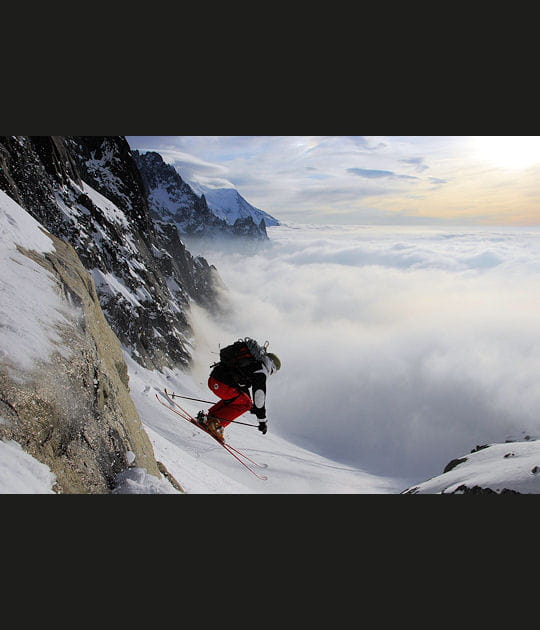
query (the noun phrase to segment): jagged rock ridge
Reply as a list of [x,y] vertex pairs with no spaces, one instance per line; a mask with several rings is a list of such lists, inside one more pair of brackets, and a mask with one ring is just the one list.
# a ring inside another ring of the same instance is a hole
[[209,207],[204,195],[199,197],[188,183],[184,181],[174,167],[164,162],[160,154],[155,152],[141,152],[134,150],[133,155],[142,177],[147,194],[150,208],[156,219],[174,223],[183,236],[191,238],[232,239],[268,240],[264,217],[257,224],[251,215],[238,217],[232,224],[219,217]]
[[72,245],[95,281],[101,305],[109,323],[121,342],[138,362],[148,368],[186,367],[190,364],[192,335],[189,319],[189,305],[191,300],[210,310],[219,310],[217,291],[221,284],[217,270],[203,258],[191,256],[173,224],[153,220],[144,185],[128,144],[123,137],[76,136],[68,137],[47,136],[0,137],[0,187],[52,233]]

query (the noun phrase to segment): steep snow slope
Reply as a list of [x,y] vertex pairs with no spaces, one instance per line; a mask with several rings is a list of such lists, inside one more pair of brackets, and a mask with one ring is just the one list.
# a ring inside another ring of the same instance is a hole
[[[212,400],[212,393],[186,373],[167,370],[161,373],[144,369],[125,355],[129,370],[131,395],[152,443],[157,460],[163,462],[169,471],[188,493],[214,494],[263,493],[365,493],[381,494],[401,492],[408,484],[406,480],[385,478],[372,475],[361,469],[347,466],[323,457],[295,445],[279,436],[269,420],[269,431],[264,437],[256,428],[231,424],[225,431],[226,440],[257,462],[265,465],[264,470],[254,468],[268,477],[266,481],[260,480],[248,471],[209,436],[158,403],[155,396],[165,389],[193,397]],[[209,406],[202,403],[176,400],[191,414]],[[240,421],[253,422],[251,415],[247,414]]]
[[[22,449],[20,444],[12,440],[0,441],[0,493],[5,494],[54,494],[53,488],[56,478],[47,465],[43,464]],[[5,421],[0,415],[0,424]]]
[[66,308],[54,290],[54,279],[44,268],[21,253],[19,247],[39,252],[49,252],[55,250],[51,240],[40,228],[40,224],[0,189],[0,363],[24,369],[30,367],[37,360],[46,360],[56,347],[60,339],[55,325],[66,321]]

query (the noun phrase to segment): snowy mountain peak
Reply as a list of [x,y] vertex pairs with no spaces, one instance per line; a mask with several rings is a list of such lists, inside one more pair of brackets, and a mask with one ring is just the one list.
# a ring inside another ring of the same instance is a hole
[[233,225],[236,219],[251,217],[257,225],[264,219],[266,227],[280,225],[280,223],[276,218],[265,212],[255,207],[248,202],[242,196],[235,188],[209,188],[197,183],[189,182],[192,189],[200,195],[204,195],[205,200],[212,211],[219,217],[226,221],[228,224]]
[[[237,201],[229,219],[225,219],[221,214],[213,209],[208,201],[206,192],[199,194],[184,180],[172,165],[166,163],[159,153],[153,152],[142,153],[135,150],[133,156],[142,177],[151,211],[158,220],[174,223],[182,236],[190,238],[237,238],[255,241],[268,240],[265,223],[261,220],[266,217],[264,213],[239,211]],[[237,225],[237,219],[241,219],[241,223]]]

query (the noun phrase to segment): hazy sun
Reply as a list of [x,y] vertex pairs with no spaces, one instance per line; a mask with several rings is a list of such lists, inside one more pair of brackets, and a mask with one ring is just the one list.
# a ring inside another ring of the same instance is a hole
[[477,158],[491,162],[499,167],[511,169],[521,169],[529,167],[540,162],[540,136],[478,136],[473,138],[474,150]]

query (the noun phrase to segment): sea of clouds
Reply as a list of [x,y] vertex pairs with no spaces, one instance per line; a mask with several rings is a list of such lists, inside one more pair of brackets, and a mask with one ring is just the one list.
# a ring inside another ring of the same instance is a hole
[[196,367],[203,382],[217,347],[244,335],[271,342],[269,348],[281,357],[283,369],[268,382],[268,429],[333,459],[360,467],[374,473],[421,480],[441,473],[447,462],[479,445],[540,432],[540,229],[458,229],[283,225],[268,230],[271,244],[255,254],[221,253],[215,248],[200,251],[217,268],[228,289],[227,298],[233,309],[231,318],[218,321],[198,316],[196,328],[200,343]]

